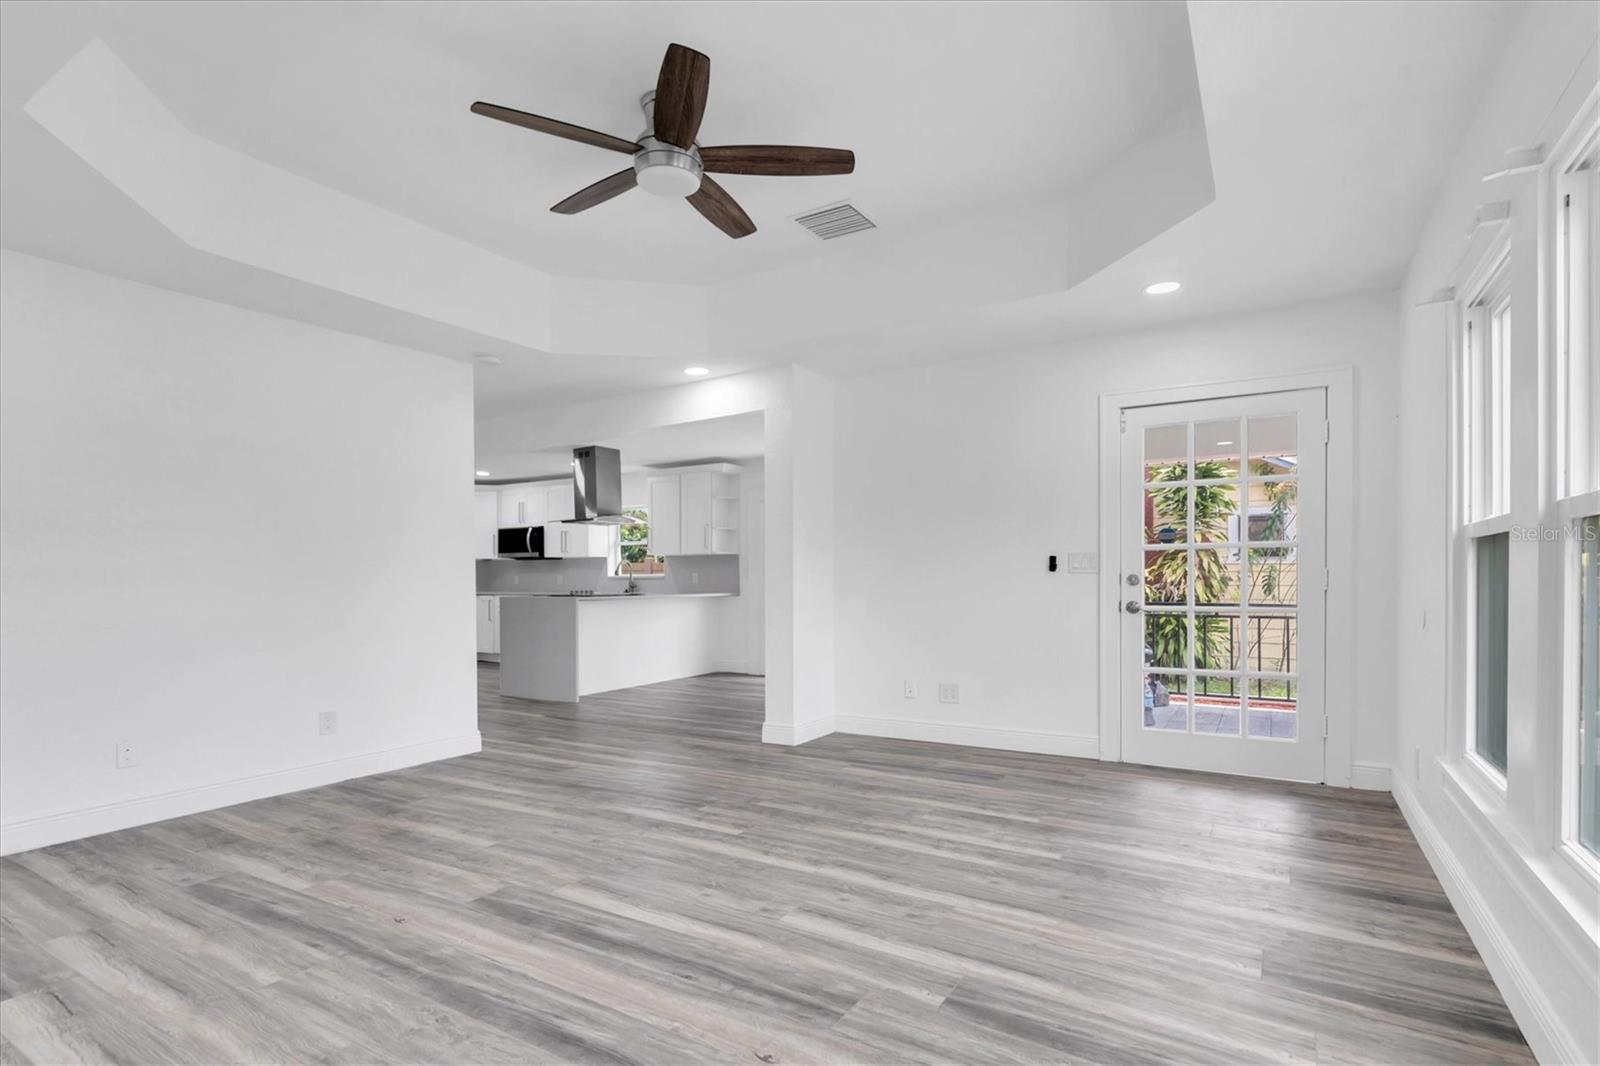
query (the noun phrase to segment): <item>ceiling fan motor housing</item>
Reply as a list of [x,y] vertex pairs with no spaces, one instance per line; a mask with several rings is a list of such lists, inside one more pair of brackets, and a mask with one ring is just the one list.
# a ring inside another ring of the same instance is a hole
[[634,156],[633,163],[639,187],[658,196],[682,198],[693,194],[700,189],[703,167],[698,150],[692,147],[684,150],[650,136],[641,136],[638,141],[642,150]]

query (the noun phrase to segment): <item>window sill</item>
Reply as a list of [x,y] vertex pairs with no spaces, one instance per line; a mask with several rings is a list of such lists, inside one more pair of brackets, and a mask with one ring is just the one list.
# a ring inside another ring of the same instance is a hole
[[[1600,947],[1600,865],[1589,864],[1585,856],[1573,855],[1571,843],[1550,847],[1537,847],[1516,828],[1508,813],[1504,793],[1484,779],[1484,771],[1466,759],[1447,761],[1440,759],[1446,794],[1463,813],[1471,813],[1476,829],[1492,861],[1500,867],[1514,889],[1519,884],[1527,886],[1529,874],[1542,891],[1545,907],[1525,888],[1521,889],[1525,901],[1538,911],[1555,914],[1548,904],[1554,904],[1565,919],[1575,924],[1592,947]],[[1562,938],[1575,947],[1579,941]]]

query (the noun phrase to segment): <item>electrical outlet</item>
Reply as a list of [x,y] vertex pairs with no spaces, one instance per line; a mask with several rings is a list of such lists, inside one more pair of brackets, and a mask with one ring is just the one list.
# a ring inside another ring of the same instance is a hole
[[324,736],[333,735],[337,732],[337,712],[325,711],[319,713],[319,733]]
[[1072,573],[1098,573],[1098,557],[1096,553],[1070,553],[1067,557],[1067,572]]
[[556,578],[556,583],[558,586],[564,586],[565,582],[565,575],[561,573],[557,573]]
[[903,683],[903,696],[907,699],[917,699],[917,688],[915,680],[905,680]]
[[120,740],[116,742],[115,759],[117,768],[130,768],[138,765],[137,755],[131,741]]
[[940,703],[955,704],[960,703],[959,692],[959,685],[955,683],[938,683],[938,699]]
[[512,575],[513,583],[514,586],[521,586],[521,575],[520,571],[514,571]]
[[699,583],[699,578],[700,576],[698,571],[691,571],[690,578],[691,585],[697,586]]

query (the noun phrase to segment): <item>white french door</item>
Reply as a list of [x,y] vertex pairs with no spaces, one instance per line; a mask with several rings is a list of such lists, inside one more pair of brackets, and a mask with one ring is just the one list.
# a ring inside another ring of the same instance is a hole
[[1324,389],[1302,390],[1123,409],[1118,565],[1122,752],[1126,761],[1317,783],[1325,780],[1326,394]]

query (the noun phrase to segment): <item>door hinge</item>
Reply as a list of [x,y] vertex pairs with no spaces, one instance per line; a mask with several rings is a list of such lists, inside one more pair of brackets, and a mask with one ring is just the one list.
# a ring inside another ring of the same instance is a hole
[[1325,592],[1330,588],[1330,573],[1328,569],[1324,567],[1323,576],[1323,584],[1322,586]]
[[1126,432],[1127,426],[1126,410],[1121,410],[1119,413],[1119,418],[1120,432]]
[[1331,421],[1324,421],[1324,445],[1331,442]]
[[1323,726],[1323,731],[1322,735],[1325,740],[1329,738],[1329,721],[1325,716]]

